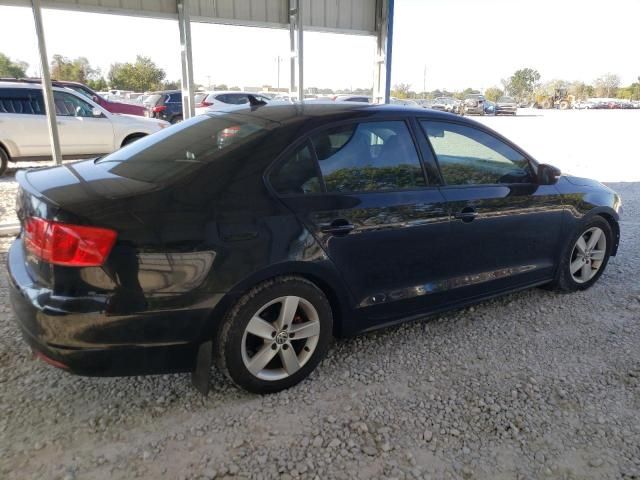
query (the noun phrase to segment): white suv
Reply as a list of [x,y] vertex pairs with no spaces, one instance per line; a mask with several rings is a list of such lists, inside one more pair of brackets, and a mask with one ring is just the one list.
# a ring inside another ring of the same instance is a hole
[[234,108],[243,107],[249,104],[248,94],[252,95],[257,99],[270,103],[271,99],[263,95],[256,93],[232,91],[213,91],[211,92],[202,92],[195,95],[195,114],[199,115],[213,111],[225,110],[229,110]]
[[[78,158],[95,156],[115,151],[125,144],[169,126],[169,122],[127,115],[112,114],[85,97],[69,89],[54,86],[54,100],[62,154],[66,158]],[[51,148],[41,86],[37,84],[1,81],[0,86],[0,175],[5,171],[8,161],[35,160],[51,157]]]

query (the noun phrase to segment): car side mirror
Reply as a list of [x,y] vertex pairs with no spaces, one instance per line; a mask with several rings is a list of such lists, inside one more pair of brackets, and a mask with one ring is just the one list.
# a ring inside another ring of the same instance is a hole
[[558,179],[561,175],[561,170],[558,168],[548,164],[539,164],[538,167],[538,183],[542,185],[553,185],[557,183]]
[[104,117],[104,116],[101,110],[96,108],[93,108],[92,111],[92,116],[95,118],[99,118]]

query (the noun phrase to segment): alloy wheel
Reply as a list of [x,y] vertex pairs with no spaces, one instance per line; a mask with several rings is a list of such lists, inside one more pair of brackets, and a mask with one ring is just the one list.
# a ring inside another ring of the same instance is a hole
[[572,251],[569,268],[572,277],[575,282],[581,284],[585,283],[592,279],[598,272],[605,258],[607,243],[606,236],[603,230],[598,227],[593,227],[586,230],[577,240]]
[[318,314],[313,305],[302,297],[294,296],[278,297],[264,305],[252,316],[245,329],[242,340],[241,353],[244,364],[250,373],[259,379],[271,381],[280,380],[292,375],[305,365],[313,355],[320,337],[320,322]]

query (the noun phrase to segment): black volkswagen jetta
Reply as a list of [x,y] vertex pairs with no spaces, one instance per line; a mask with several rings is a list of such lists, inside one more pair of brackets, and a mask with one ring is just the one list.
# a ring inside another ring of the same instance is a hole
[[310,105],[263,106],[195,117],[99,159],[18,173],[19,190],[17,208],[23,231],[11,247],[8,259],[14,309],[25,339],[41,359],[72,372],[89,375],[113,375],[192,371],[198,387],[206,391],[213,361],[237,385],[254,392],[275,392],[304,380],[326,354],[331,336],[347,336],[545,283],[562,292],[586,289],[596,281],[618,248],[620,197],[596,181],[563,175],[554,167],[538,163],[509,140],[475,121],[440,112],[402,107],[318,103]]

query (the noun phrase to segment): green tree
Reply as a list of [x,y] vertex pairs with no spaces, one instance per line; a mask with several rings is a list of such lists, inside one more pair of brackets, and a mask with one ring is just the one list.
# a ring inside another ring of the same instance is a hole
[[621,81],[619,76],[611,73],[608,73],[595,80],[594,84],[596,96],[601,97],[610,98],[616,96],[617,90],[620,85]]
[[228,90],[228,86],[225,84],[217,84],[216,86],[215,84],[213,89],[217,91],[221,91]]
[[0,77],[21,78],[26,77],[26,71],[28,67],[28,63],[21,61],[13,61],[8,57],[2,53],[0,53]]
[[148,57],[137,55],[135,63],[116,63],[111,66],[108,76],[109,82],[112,88],[140,92],[162,89],[162,82],[166,75],[163,69],[160,68]]
[[90,80],[100,76],[100,72],[99,69],[94,69],[90,64],[87,58],[83,57],[79,57],[73,60],[58,54],[53,56],[50,68],[51,68],[51,75],[52,79],[74,81],[82,83],[86,83]]
[[177,90],[181,89],[181,81],[179,80],[175,80],[173,81],[164,81],[162,85],[162,88],[166,90]]
[[541,77],[539,72],[537,70],[530,68],[526,68],[515,71],[508,81],[509,88],[509,92],[519,100],[522,100],[528,98],[532,95],[537,84]]
[[486,89],[484,93],[485,98],[493,102],[496,102],[502,95],[503,97],[503,91],[497,87],[493,87]]
[[393,89],[391,93],[391,96],[402,99],[407,98],[409,98],[410,86],[410,84],[403,83],[399,83],[399,84],[394,85]]
[[106,91],[108,88],[108,84],[106,80],[102,77],[100,76],[99,78],[95,79],[90,79],[86,82],[87,86],[88,86],[95,91]]

